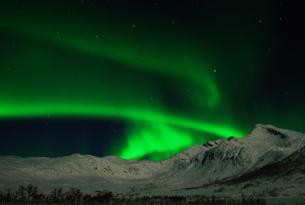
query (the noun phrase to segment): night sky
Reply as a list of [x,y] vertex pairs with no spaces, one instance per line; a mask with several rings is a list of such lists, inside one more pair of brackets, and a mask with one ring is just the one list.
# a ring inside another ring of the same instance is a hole
[[39,1],[24,0],[0,0],[0,155],[41,156],[61,156],[74,153],[90,154],[99,156],[114,155],[127,159],[140,159],[144,158],[156,160],[165,159],[195,144],[203,143],[211,139],[246,136],[257,123],[272,124],[276,126],[305,132],[305,99],[304,24],[302,7],[293,1],[267,0],[250,1],[200,0],[171,1],[67,0],[56,1],[52,0]]

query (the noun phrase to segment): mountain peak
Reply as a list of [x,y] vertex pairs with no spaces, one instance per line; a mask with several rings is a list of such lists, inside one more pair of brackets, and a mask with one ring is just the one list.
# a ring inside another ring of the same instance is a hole
[[268,125],[260,124],[256,124],[255,128],[252,131],[247,137],[262,138],[266,140],[267,140],[267,138],[274,138],[278,139],[285,140],[285,139],[289,141],[290,140],[298,139],[299,137],[304,136],[304,134],[298,132],[280,128],[274,126],[269,124]]
[[287,131],[290,132],[287,130],[281,129],[276,127],[272,125],[257,124],[250,134],[249,133],[248,137],[262,138],[273,137],[275,136],[278,137],[282,139],[287,138]]

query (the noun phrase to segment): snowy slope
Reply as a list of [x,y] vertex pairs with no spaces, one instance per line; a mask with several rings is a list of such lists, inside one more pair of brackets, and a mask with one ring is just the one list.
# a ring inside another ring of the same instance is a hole
[[[13,156],[6,156],[0,157],[0,189],[15,188],[21,184],[33,184],[39,186],[44,192],[56,187],[61,187],[65,188],[76,187],[89,192],[100,190],[107,190],[119,193],[127,193],[136,192],[142,194],[198,194],[207,193],[216,194],[213,192],[221,186],[226,188],[234,185],[234,190],[228,189],[227,193],[239,193],[238,188],[252,192],[257,192],[259,188],[243,188],[246,184],[254,181],[262,187],[269,188],[273,185],[260,182],[274,181],[274,186],[280,186],[285,187],[295,183],[294,178],[298,179],[298,185],[294,187],[293,192],[296,193],[296,189],[302,190],[305,186],[305,167],[304,163],[305,149],[305,135],[297,132],[277,128],[270,125],[257,125],[249,135],[241,139],[231,138],[209,142],[204,145],[196,145],[168,160],[158,162],[129,160],[123,160],[116,157],[105,157],[101,158],[88,155],[82,155],[76,154],[69,156],[57,158],[24,158]],[[263,175],[269,171],[273,170],[271,175]],[[278,177],[285,174],[286,178]],[[271,177],[277,176],[276,180]],[[299,170],[298,173],[292,170]]]

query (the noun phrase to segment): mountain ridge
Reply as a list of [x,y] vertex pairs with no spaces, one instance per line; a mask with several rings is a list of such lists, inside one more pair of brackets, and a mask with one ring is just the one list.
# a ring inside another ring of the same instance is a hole
[[[233,138],[222,139],[208,142],[203,145],[195,145],[169,159],[157,162],[146,160],[126,160],[111,156],[105,157],[97,157],[89,155],[72,154],[68,156],[52,158],[42,157],[26,158],[15,156],[0,156],[0,189],[14,188],[22,184],[35,184],[47,191],[55,187],[61,187],[65,188],[76,187],[88,192],[93,192],[97,190],[107,190],[117,193],[126,194],[132,192],[145,195],[164,194],[173,194],[178,195],[208,193],[212,194],[216,187],[222,186],[225,188],[234,185],[236,190],[228,190],[227,194],[232,194],[239,189],[244,189],[245,184],[257,183],[263,190],[279,186],[283,189],[279,193],[284,193],[286,185],[295,186],[294,181],[289,181],[286,176],[291,174],[291,179],[299,178],[294,191],[299,194],[305,186],[305,134],[268,125],[257,124],[249,135],[241,139]],[[265,174],[268,179],[278,182],[268,185],[259,179]],[[258,188],[248,187],[248,192],[259,192]],[[285,175],[284,179],[280,178],[280,174]],[[292,167],[300,172],[293,172]]]

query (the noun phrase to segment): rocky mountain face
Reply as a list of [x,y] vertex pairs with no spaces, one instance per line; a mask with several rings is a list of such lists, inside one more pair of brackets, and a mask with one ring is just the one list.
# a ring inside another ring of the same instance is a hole
[[293,196],[305,195],[305,134],[274,127],[270,125],[257,125],[249,135],[241,139],[231,138],[208,142],[203,145],[196,145],[170,159],[158,162],[148,161],[125,160],[114,157],[106,157],[100,158],[88,155],[81,155],[75,154],[70,156],[55,158],[24,158],[13,156],[6,156],[0,157],[0,189],[4,190],[10,188],[15,190],[19,184],[34,184],[44,191],[59,187],[65,188],[74,187],[86,192],[93,192],[99,190],[106,190],[121,194],[160,195],[218,195],[227,196],[258,193],[266,195]]

